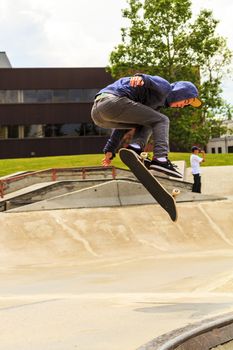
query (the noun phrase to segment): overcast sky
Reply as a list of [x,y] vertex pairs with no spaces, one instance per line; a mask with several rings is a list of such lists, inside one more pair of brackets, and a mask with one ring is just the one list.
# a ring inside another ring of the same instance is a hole
[[[127,0],[122,0],[0,0],[0,51],[6,51],[13,67],[103,67],[107,65],[110,52],[121,42],[121,34],[120,29],[125,23],[120,10],[127,7]],[[233,50],[232,16],[233,10],[233,0],[193,0],[193,14],[199,13],[201,8],[213,9],[214,17],[219,20],[218,33],[227,38],[228,47]],[[233,81],[232,76],[224,81],[224,96],[231,104],[233,99]]]

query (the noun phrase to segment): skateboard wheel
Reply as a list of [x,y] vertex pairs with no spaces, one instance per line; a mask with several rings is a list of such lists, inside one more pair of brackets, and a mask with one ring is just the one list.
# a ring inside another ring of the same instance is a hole
[[147,152],[141,152],[140,156],[141,156],[143,160],[147,158],[148,154]]
[[180,190],[176,188],[172,190],[172,196],[175,197],[180,194]]

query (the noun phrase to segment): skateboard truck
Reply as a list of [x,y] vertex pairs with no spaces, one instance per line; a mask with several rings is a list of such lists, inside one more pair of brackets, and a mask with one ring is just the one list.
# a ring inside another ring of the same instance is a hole
[[172,191],[172,195],[174,199],[180,194],[180,190],[178,188],[174,188]]
[[140,155],[142,159],[142,160],[143,165],[146,158],[147,160],[148,154],[147,152],[141,152]]

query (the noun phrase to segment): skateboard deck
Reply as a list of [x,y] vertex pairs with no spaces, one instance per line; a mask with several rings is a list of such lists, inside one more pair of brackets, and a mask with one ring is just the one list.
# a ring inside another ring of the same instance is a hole
[[126,164],[136,177],[154,198],[163,209],[165,209],[173,221],[177,221],[178,214],[177,213],[176,203],[174,198],[160,183],[151,173],[145,166],[142,160],[139,155],[137,155],[134,151],[127,149],[123,148],[119,150],[119,155],[122,161]]

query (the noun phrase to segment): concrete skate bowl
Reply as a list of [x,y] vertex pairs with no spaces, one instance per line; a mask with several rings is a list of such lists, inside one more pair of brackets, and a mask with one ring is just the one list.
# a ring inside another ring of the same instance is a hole
[[[154,339],[175,329],[202,321],[207,317],[216,317],[233,311],[233,207],[231,199],[178,204],[179,218],[175,224],[169,219],[167,213],[156,205],[147,205],[106,208],[91,208],[13,213],[0,212],[0,269],[2,277],[0,283],[0,309],[4,330],[1,342],[4,349],[21,348],[25,350],[32,349],[55,350],[77,348],[81,350],[120,349],[135,350]],[[46,341],[41,342],[41,338],[46,334]],[[10,336],[15,329],[18,330],[13,337]],[[56,319],[56,323],[52,322],[52,318]]]
[[214,254],[223,250],[230,256],[233,252],[233,212],[232,201],[227,200],[213,202],[195,203],[185,203],[179,204],[179,219],[177,223],[171,222],[168,218],[167,213],[158,206],[151,205],[131,206],[124,208],[87,208],[79,209],[13,213],[1,213],[0,217],[1,237],[1,256],[0,261],[2,267],[27,264],[65,263],[71,261],[75,264],[94,261],[99,262],[103,260],[120,260],[124,257],[140,258],[151,256],[156,258],[177,255],[175,256],[206,254]]

